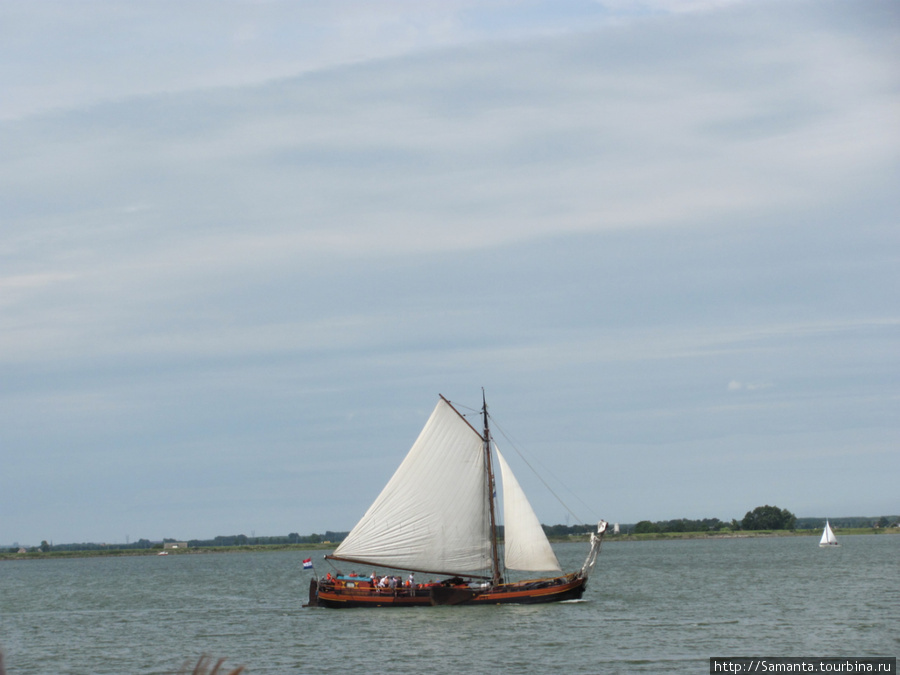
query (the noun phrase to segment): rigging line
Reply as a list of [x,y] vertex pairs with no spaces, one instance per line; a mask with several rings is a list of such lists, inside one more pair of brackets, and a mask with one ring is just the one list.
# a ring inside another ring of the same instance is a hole
[[[492,414],[488,412],[488,417],[519,456],[569,514],[573,516],[576,520],[584,522],[559,496],[544,479],[541,473],[536,471],[513,440],[496,420]],[[592,515],[595,521],[599,518],[593,508],[584,501],[549,469],[538,461],[542,469],[561,485]],[[473,414],[482,415],[482,409],[451,402],[457,409],[464,409]],[[469,415],[459,412],[464,418]]]
[[[451,401],[450,400],[451,405],[456,408],[460,415],[467,418],[471,414],[477,414],[479,417],[482,413],[482,409],[477,409],[464,405]],[[467,413],[463,413],[462,410],[468,411]]]
[[[541,474],[537,472],[513,440],[489,412],[488,416],[493,422],[495,427],[499,430],[502,436],[507,440],[518,455],[564,508],[577,520],[584,522],[557,494],[550,485],[546,482]],[[593,515],[595,520],[597,519],[596,512],[587,504],[573,491],[569,488],[548,468],[541,464],[541,468],[549,474],[556,481],[561,485]]]

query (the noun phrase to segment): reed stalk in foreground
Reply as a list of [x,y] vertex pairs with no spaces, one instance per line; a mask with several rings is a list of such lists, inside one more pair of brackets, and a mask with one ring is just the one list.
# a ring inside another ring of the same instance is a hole
[[[191,671],[187,669],[190,668],[190,662],[186,661],[179,673],[181,675],[240,675],[244,670],[245,666],[240,666],[227,672],[221,670],[222,666],[226,659],[221,658],[213,664],[213,658],[203,654]],[[2,663],[0,663],[0,675],[3,675],[2,668]]]
[[[222,658],[215,662],[210,669],[212,658],[206,655],[202,655],[192,670],[188,671],[190,662],[186,662],[179,674],[184,675],[240,675],[244,670],[245,666],[240,666],[228,672],[219,671],[226,659]],[[3,663],[3,652],[0,650],[0,675],[5,675],[5,669]]]

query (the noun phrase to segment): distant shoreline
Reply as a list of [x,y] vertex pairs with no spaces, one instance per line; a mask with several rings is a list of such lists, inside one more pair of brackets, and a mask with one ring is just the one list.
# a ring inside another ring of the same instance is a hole
[[[40,551],[28,551],[24,553],[0,552],[0,561],[17,560],[35,560],[57,558],[125,557],[144,556],[159,556],[164,550],[160,548],[136,549],[125,549],[111,547],[102,549],[53,551],[44,552]],[[260,545],[243,545],[212,547],[202,547],[171,549],[165,549],[166,556],[259,552],[327,550],[335,548],[336,543],[320,543],[318,544],[282,544]]]
[[[812,530],[700,532],[684,532],[608,535],[604,542],[631,542],[650,541],[790,537],[819,537],[822,531]],[[106,557],[156,556],[162,552],[160,548],[140,549],[125,549],[109,548],[83,551],[31,551],[23,553],[0,552],[0,561]],[[168,555],[194,555],[228,553],[329,550],[335,548],[336,542],[313,544],[238,545],[234,546],[185,548],[165,550]],[[900,534],[900,528],[846,528],[835,531],[839,536]],[[588,541],[589,535],[571,535],[564,537],[549,537],[552,543],[576,543]]]
[[[640,541],[665,540],[706,539],[765,538],[774,537],[821,536],[821,528],[814,529],[792,530],[735,531],[717,532],[680,532],[612,535],[606,541]],[[900,528],[867,528],[843,528],[834,532],[839,536],[858,535],[869,535],[900,534]],[[573,538],[551,538],[551,541],[561,542],[580,540]]]

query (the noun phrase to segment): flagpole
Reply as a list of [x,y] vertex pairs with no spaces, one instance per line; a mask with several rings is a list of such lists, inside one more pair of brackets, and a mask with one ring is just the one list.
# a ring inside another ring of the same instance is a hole
[[310,580],[309,597],[309,603],[302,606],[307,607],[311,606],[313,607],[318,606],[317,600],[318,586],[318,578],[312,561],[312,557],[302,560],[302,568],[304,571],[308,569],[313,571],[313,579]]

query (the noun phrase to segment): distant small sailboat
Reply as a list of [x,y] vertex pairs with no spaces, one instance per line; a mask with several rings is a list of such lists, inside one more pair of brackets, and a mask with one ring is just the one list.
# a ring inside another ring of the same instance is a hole
[[833,531],[832,530],[827,519],[819,545],[821,547],[840,546]]

